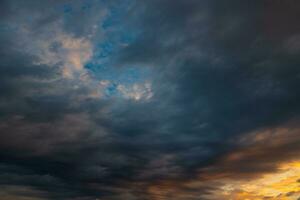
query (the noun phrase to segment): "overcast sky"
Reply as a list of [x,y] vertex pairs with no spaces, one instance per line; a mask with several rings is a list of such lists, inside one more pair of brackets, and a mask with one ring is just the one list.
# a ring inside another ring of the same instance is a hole
[[0,200],[228,200],[262,199],[277,200],[300,200],[300,128],[299,124],[300,110],[300,2],[295,0],[228,0],[224,1],[210,0],[6,0],[0,0]]

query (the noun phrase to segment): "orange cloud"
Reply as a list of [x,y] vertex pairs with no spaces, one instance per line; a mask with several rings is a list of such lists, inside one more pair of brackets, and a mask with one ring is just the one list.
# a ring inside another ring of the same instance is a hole
[[233,200],[261,200],[265,199],[272,200],[298,200],[300,197],[300,147],[299,128],[296,123],[292,122],[279,127],[269,128],[249,133],[240,138],[235,139],[240,143],[240,147],[227,154],[211,165],[198,170],[194,177],[185,178],[175,177],[144,184],[146,196],[149,196],[151,200],[169,200],[167,199],[179,200],[183,199],[188,200],[197,200],[201,199],[214,200],[220,199]]

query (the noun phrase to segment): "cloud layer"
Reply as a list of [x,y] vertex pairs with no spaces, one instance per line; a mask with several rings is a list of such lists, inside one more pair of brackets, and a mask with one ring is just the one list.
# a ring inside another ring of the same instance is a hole
[[[242,2],[231,0],[225,2],[198,0],[148,0],[144,1],[122,0],[28,1],[5,0],[0,3],[0,162],[0,196],[7,200],[11,199],[22,200],[32,199],[85,200],[95,199],[108,200],[157,200],[172,199],[176,200],[255,199],[299,199],[299,150],[300,78],[300,30],[298,26],[300,2],[294,1],[255,0]],[[259,183],[262,189],[258,191],[254,183]]]

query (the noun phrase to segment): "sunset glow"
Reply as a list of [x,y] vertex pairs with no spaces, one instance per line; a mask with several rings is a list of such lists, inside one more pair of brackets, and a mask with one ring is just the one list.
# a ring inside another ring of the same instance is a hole
[[300,0],[86,0],[0,0],[0,200],[300,200]]

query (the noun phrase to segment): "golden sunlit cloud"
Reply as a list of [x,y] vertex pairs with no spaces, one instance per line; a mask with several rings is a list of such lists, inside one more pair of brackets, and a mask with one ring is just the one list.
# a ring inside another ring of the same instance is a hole
[[234,200],[261,200],[265,199],[272,200],[299,200],[300,196],[300,170],[299,147],[294,143],[297,143],[297,136],[299,132],[298,126],[291,122],[282,126],[253,132],[247,134],[240,140],[242,147],[233,151],[222,157],[217,162],[206,168],[199,169],[199,174],[184,180],[170,180],[157,182],[149,186],[148,191],[149,195],[155,200],[174,199],[186,199],[193,200],[204,199],[213,200],[217,199]]
[[286,163],[279,166],[278,172],[266,174],[259,178],[248,181],[246,180],[241,181],[233,180],[226,180],[224,185],[220,189],[220,195],[222,199],[235,200],[258,200],[262,199],[279,200],[297,200],[300,196],[300,181],[299,183],[300,175],[300,161],[294,161],[292,162]]

